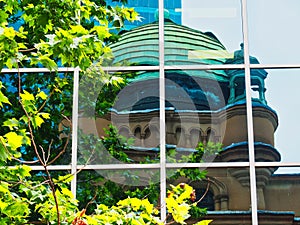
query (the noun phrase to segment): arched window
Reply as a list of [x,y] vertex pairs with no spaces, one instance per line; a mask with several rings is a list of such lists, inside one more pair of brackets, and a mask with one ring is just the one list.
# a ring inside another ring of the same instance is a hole
[[196,196],[196,201],[203,197],[203,199],[196,205],[201,208],[205,208],[209,211],[214,211],[215,209],[214,199],[214,195],[212,191],[208,190],[206,193],[206,188],[195,188]]
[[154,126],[150,126],[146,128],[144,132],[145,134],[144,139],[144,143],[145,147],[155,148],[159,146],[159,133],[158,129]]
[[176,127],[175,135],[176,141],[176,145],[180,147],[184,147],[186,142],[185,143],[184,130],[182,128],[178,127],[177,129]]
[[201,135],[201,131],[198,129],[192,129],[190,132],[190,139],[192,148],[196,148],[198,145],[198,143],[203,141]]
[[206,142],[210,142],[208,141],[212,142],[215,142],[215,138],[216,134],[215,136],[215,131],[210,128],[209,128],[206,133],[207,134],[206,137]]
[[134,130],[134,134],[135,138],[141,139],[141,129],[142,128],[138,127]]
[[128,128],[122,127],[121,129],[120,127],[119,133],[120,135],[125,137],[128,138],[129,138],[129,132]]
[[245,98],[245,86],[244,79],[246,79],[242,76],[243,77],[237,77],[234,84],[235,84],[235,98],[237,99],[241,99]]
[[136,145],[141,145],[142,141],[140,140],[142,139],[141,135],[142,137],[141,132],[141,128],[140,127],[136,127],[134,131],[135,146]]
[[149,127],[147,129],[146,127],[145,134],[144,138],[147,139],[151,136],[151,131]]

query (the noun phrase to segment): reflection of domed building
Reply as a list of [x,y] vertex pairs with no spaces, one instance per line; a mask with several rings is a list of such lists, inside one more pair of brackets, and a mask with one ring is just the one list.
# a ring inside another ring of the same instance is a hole
[[[228,54],[225,48],[215,36],[209,32],[204,33],[166,20],[164,25],[165,45],[165,65],[170,66],[165,72],[166,112],[166,139],[167,147],[173,147],[182,152],[188,152],[193,150],[199,142],[222,142],[223,150],[214,161],[221,162],[248,162],[248,143],[244,70],[240,69],[223,70],[197,70],[190,68],[185,70],[176,68],[172,65],[243,64],[243,46],[232,55]],[[159,71],[139,71],[129,84],[120,92],[113,108],[107,117],[123,136],[135,138],[135,142],[128,154],[140,161],[145,156],[159,152]],[[211,184],[206,206],[213,211],[208,215],[215,221],[211,224],[251,224],[249,184],[249,170],[241,168],[219,169],[208,168],[208,174]],[[300,215],[300,203],[286,198],[277,187],[283,185],[285,181],[292,179],[287,176],[273,175],[275,168],[257,168],[257,189],[260,224],[300,224],[294,217]],[[255,153],[256,161],[280,161],[280,155],[274,147],[274,133],[278,125],[277,113],[269,107],[266,102],[264,80],[267,76],[267,72],[262,69],[251,69],[251,81],[252,89],[255,95],[253,99],[253,116],[255,140]],[[123,33],[119,41],[111,45],[115,58],[115,63],[125,62],[140,66],[159,65],[158,23],[154,22]],[[251,63],[259,63],[256,58],[250,57]],[[199,181],[198,188],[200,192],[203,188]],[[278,200],[282,208],[278,208]],[[295,183],[300,182],[297,177]]]
[[[194,148],[199,141],[221,141],[225,149],[221,156],[220,160],[227,161],[246,161],[248,155],[245,151],[247,143],[244,70],[237,69],[233,70],[183,70],[173,67],[165,72],[166,111],[167,125],[167,144],[179,146],[183,148]],[[159,71],[140,71],[130,84],[121,91],[112,111],[112,121],[121,130],[123,135],[135,137],[139,135],[139,141],[149,144],[142,146],[138,142],[138,147],[153,148],[157,147],[158,141],[154,141],[156,135],[152,136],[153,144],[148,139],[149,125],[153,127],[152,131],[158,130],[158,120],[154,121],[153,118],[158,116],[159,104]],[[232,56],[226,52],[225,48],[213,34],[209,32],[205,33],[178,25],[167,19],[165,23],[165,64],[169,66],[175,65],[238,64],[243,63],[243,50],[236,51]],[[123,33],[121,39],[111,46],[115,56],[115,63],[126,61],[140,66],[157,65],[159,60],[158,51],[158,23],[151,23]],[[252,76],[253,91],[257,92],[257,98],[253,99],[256,141],[257,145],[264,153],[256,156],[261,160],[276,161],[280,160],[280,156],[274,148],[274,132],[277,126],[277,114],[266,105],[264,81],[267,75],[266,71],[259,69],[251,70]],[[240,152],[240,156],[232,156],[231,151]],[[253,57],[250,62],[259,62]],[[122,123],[122,116],[126,121]]]

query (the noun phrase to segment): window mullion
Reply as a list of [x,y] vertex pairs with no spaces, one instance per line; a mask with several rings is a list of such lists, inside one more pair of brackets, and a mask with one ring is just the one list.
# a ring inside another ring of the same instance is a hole
[[159,78],[160,76],[159,82],[159,86],[160,120],[160,125],[159,123],[160,129],[160,194],[161,216],[161,220],[164,221],[166,220],[166,204],[165,200],[166,194],[166,154],[165,125],[165,82],[164,59],[164,0],[159,0]]
[[78,101],[79,81],[79,68],[74,69],[73,86],[73,99],[72,118],[72,146],[71,165],[71,174],[73,174],[73,178],[71,182],[71,190],[75,198],[76,198],[76,193],[77,173],[77,154],[78,126]]
[[255,161],[254,141],[253,122],[252,109],[251,86],[250,63],[249,51],[248,32],[247,9],[247,0],[241,0],[242,8],[242,23],[243,29],[244,51],[245,73],[246,102],[247,116],[248,145],[249,153],[249,163],[250,183],[251,203],[252,221],[252,225],[258,225],[257,204],[256,182]]

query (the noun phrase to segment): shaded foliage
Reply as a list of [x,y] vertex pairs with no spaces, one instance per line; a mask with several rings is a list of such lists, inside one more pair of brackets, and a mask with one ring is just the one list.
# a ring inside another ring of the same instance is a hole
[[[49,166],[53,164],[70,164],[70,150],[72,121],[73,73],[59,73],[58,69],[62,66],[80,69],[81,84],[83,88],[79,94],[82,101],[87,104],[82,106],[87,114],[91,109],[103,116],[111,106],[119,90],[127,84],[127,78],[135,74],[115,73],[111,74],[104,72],[100,66],[111,64],[112,54],[108,44],[117,40],[119,36],[113,32],[121,29],[125,21],[134,21],[140,19],[134,9],[121,6],[112,6],[101,0],[48,0],[0,0],[0,70],[15,68],[17,72],[0,73],[0,115],[1,119],[0,146],[0,224],[70,224],[74,225],[99,224],[162,224],[158,217],[159,209],[154,206],[158,200],[157,183],[145,188],[133,190],[116,184],[97,174],[79,172],[78,201],[68,188],[74,175],[56,171],[51,173]],[[98,153],[101,159],[101,149],[105,148],[112,157],[121,161],[130,163],[132,160],[123,152],[128,149],[130,144],[117,134],[113,127],[109,127],[106,137],[100,140],[88,135],[80,135],[80,146],[92,148],[88,155],[82,155],[83,163],[90,162],[90,153]],[[183,224],[190,216],[194,191],[189,185],[183,186],[173,186],[167,201],[172,221]],[[48,72],[21,73],[21,68],[48,68]],[[28,165],[39,165],[43,169],[39,172],[33,172]],[[135,177],[123,171],[125,179],[134,181]],[[98,116],[93,113],[87,115],[92,117]],[[91,190],[91,183],[97,190]],[[185,170],[183,175],[189,175]],[[120,0],[122,4],[127,0]]]

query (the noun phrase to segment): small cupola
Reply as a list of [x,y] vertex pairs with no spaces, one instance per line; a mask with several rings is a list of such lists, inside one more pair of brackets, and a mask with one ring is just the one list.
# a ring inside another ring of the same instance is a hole
[[[230,93],[228,101],[229,104],[242,100],[246,99],[245,86],[245,73],[244,69],[234,69],[226,71],[229,78],[229,83]],[[251,87],[253,94],[253,101],[256,101],[266,105],[267,103],[265,97],[265,92],[266,90],[264,81],[268,73],[263,69],[250,69],[251,79]],[[225,64],[244,64],[244,45],[245,44],[241,43],[241,49],[234,52],[234,57],[230,59],[226,60]],[[250,56],[250,64],[259,64],[259,61],[254,57]]]

